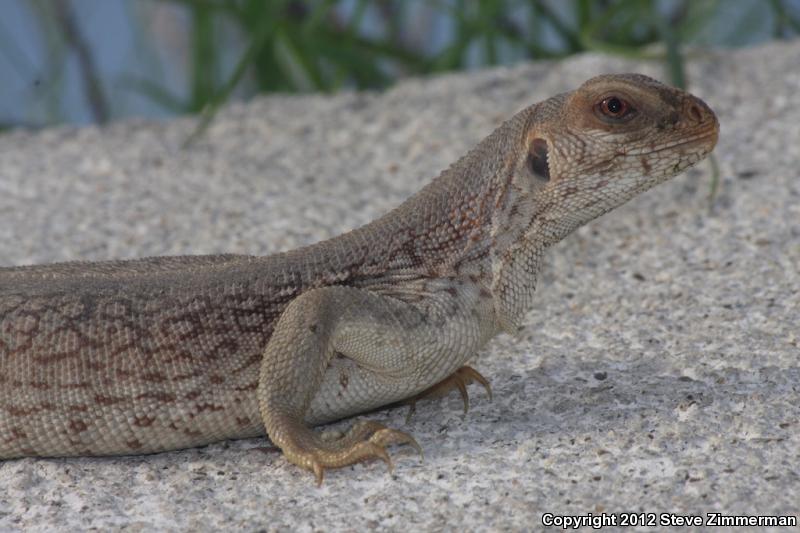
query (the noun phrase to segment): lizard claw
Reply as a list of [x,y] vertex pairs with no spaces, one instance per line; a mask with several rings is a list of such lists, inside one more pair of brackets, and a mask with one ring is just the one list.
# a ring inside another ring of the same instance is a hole
[[453,389],[457,389],[464,403],[464,413],[467,414],[469,407],[469,397],[467,391],[467,387],[470,383],[477,382],[483,386],[487,393],[489,400],[492,401],[492,391],[488,380],[472,367],[468,366],[463,366],[445,379],[402,403],[410,406],[406,419],[407,424],[415,412],[417,402],[424,399],[434,399],[442,397],[446,395]]
[[389,473],[392,474],[394,470],[394,466],[390,456],[384,447],[380,445],[376,445],[370,442],[374,446],[370,446],[372,454],[376,457],[382,459],[387,465]]
[[453,375],[458,377],[459,381],[458,387],[461,393],[464,403],[464,410],[465,414],[468,412],[469,402],[466,390],[466,385],[476,381],[483,386],[490,402],[493,398],[491,387],[487,379],[472,367],[468,366],[463,366]]
[[312,469],[315,475],[316,479],[316,483],[319,488],[322,484],[324,476],[324,467],[318,462],[316,461],[312,463]]
[[393,444],[407,444],[414,448],[420,456],[421,460],[424,460],[424,455],[421,447],[415,439],[408,433],[387,428],[383,428],[375,432],[370,439],[370,441],[383,447]]

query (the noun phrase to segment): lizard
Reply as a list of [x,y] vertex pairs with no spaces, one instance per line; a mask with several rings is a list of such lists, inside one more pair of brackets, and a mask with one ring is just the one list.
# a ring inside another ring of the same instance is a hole
[[521,110],[401,205],[376,220],[342,235],[291,251],[265,256],[235,255],[183,256],[9,267],[0,269],[0,458],[144,454],[194,447],[223,440],[267,435],[288,461],[312,472],[321,484],[325,470],[379,458],[393,468],[387,446],[404,443],[422,451],[412,435],[374,421],[358,421],[345,432],[321,431],[313,427],[401,402],[411,403],[458,388],[466,400],[465,385],[477,380],[490,390],[487,380],[467,364],[495,334],[517,333],[532,302],[543,253],[573,230],[699,162],[714,149],[720,128],[714,112],[701,99],[638,73],[596,76],[576,88]]

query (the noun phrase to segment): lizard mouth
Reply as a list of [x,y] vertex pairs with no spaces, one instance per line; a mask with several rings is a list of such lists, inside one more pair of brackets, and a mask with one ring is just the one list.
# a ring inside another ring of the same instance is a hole
[[717,142],[718,134],[716,130],[711,130],[700,135],[664,146],[646,151],[628,152],[628,155],[647,155],[660,153],[669,150],[686,146],[707,146],[706,153],[711,151]]

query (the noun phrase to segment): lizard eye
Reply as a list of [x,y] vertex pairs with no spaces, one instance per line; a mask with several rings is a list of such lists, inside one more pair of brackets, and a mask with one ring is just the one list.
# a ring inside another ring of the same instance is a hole
[[617,96],[609,96],[599,102],[596,107],[600,114],[606,118],[614,119],[618,120],[631,118],[635,113],[635,111],[628,101]]

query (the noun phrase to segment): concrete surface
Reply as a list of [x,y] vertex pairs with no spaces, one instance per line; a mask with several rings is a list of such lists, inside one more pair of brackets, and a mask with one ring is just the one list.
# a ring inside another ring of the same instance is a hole
[[[288,464],[260,438],[159,455],[117,458],[25,459],[0,463],[0,530],[98,529],[215,531],[221,528],[259,530],[541,529],[543,514],[576,515],[629,512],[695,514],[800,515],[800,68],[800,42],[698,55],[689,68],[690,87],[717,111],[723,128],[718,149],[720,191],[710,204],[711,168],[707,163],[585,227],[551,251],[535,306],[519,339],[502,336],[476,357],[475,366],[492,381],[496,400],[489,403],[480,387],[472,388],[472,410],[464,417],[457,396],[422,405],[407,426],[403,408],[372,415],[414,434],[427,454],[422,463],[407,449],[394,450],[397,469],[392,477],[379,462],[332,471],[318,490],[310,474]],[[36,133],[16,132],[0,136],[0,264],[222,252],[265,254],[313,242],[365,223],[401,202],[515,111],[605,71],[639,71],[660,77],[659,65],[586,54],[569,60],[405,82],[385,93],[265,98],[226,109],[201,141],[186,151],[179,147],[196,122],[190,118],[167,123],[123,122],[103,129],[59,127]]]

